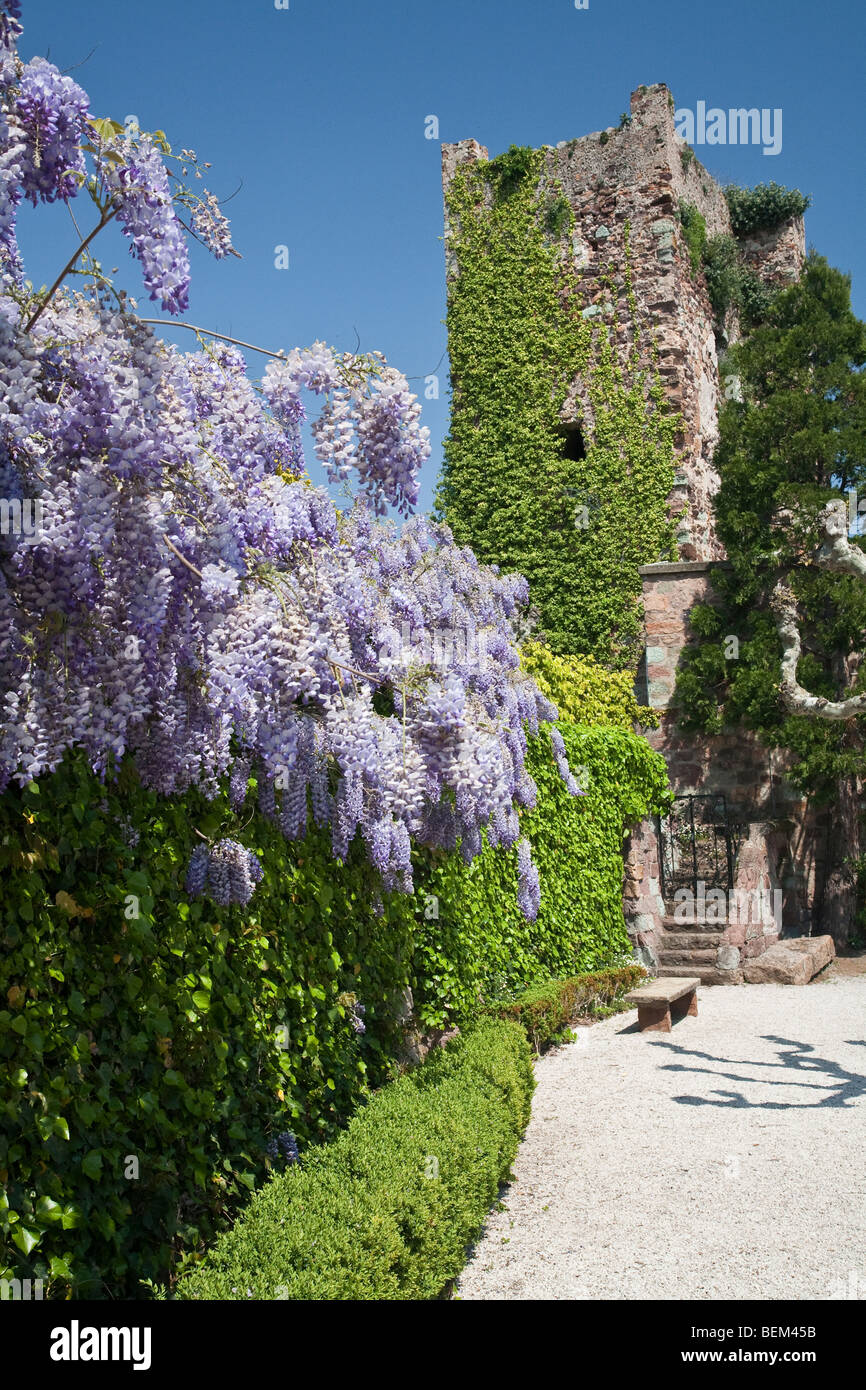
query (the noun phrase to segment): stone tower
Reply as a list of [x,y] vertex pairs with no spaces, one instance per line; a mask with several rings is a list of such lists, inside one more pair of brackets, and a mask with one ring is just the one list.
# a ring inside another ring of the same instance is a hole
[[[631,269],[642,355],[654,343],[658,368],[669,402],[681,414],[680,462],[668,506],[677,518],[678,561],[642,567],[646,654],[639,676],[639,696],[660,714],[660,728],[647,738],[666,758],[672,786],[683,807],[708,816],[709,833],[718,835],[722,815],[729,857],[728,889],[779,893],[782,930],[810,931],[821,890],[825,825],[785,781],[784,766],[747,734],[714,738],[679,735],[672,705],[676,667],[689,634],[688,614],[694,603],[711,601],[709,578],[713,566],[726,563],[714,527],[712,500],[720,482],[713,463],[720,401],[737,388],[735,379],[720,380],[719,363],[725,344],[739,336],[734,314],[717,326],[703,276],[694,272],[679,213],[682,202],[694,205],[705,220],[707,236],[733,233],[725,193],[675,131],[673,96],[660,83],[632,93],[629,118],[616,126],[544,149],[545,171],[560,184],[575,216],[571,249],[584,317],[608,322],[623,356],[631,344],[635,325],[623,296],[614,306],[605,284],[623,284],[626,269],[623,224],[630,226]],[[670,871],[664,880],[665,826],[646,821],[631,838],[624,891],[625,922],[640,953],[667,973],[700,973],[705,982],[740,982],[746,962],[778,938],[780,913],[760,910],[755,921],[720,921],[716,930],[677,931],[672,912]],[[803,219],[797,216],[739,242],[740,254],[766,283],[782,285],[798,278],[806,255]],[[461,164],[488,159],[488,151],[474,139],[442,146],[443,183],[446,190]],[[591,407],[576,379],[563,411],[563,422],[576,421],[592,432]],[[446,272],[455,274],[446,210]]]

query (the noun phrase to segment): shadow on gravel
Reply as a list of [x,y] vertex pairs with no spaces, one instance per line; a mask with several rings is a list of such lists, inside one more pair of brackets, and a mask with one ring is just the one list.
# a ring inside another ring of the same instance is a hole
[[[811,1108],[847,1108],[866,1094],[866,1075],[850,1071],[837,1062],[817,1055],[812,1045],[772,1035],[763,1035],[764,1039],[779,1046],[777,1058],[773,1060],[721,1058],[705,1052],[660,1040],[653,1044],[681,1058],[695,1058],[697,1062],[675,1061],[663,1065],[662,1070],[688,1072],[712,1075],[743,1084],[744,1091],[716,1089],[712,1097],[683,1095],[671,1097],[678,1104],[700,1106],[708,1105],[726,1108],[754,1108],[780,1110]],[[768,1084],[781,1087],[799,1088],[801,1096],[792,1095],[789,1100],[762,1100],[750,1098],[748,1088],[759,1088]],[[744,1067],[761,1070],[760,1076],[745,1076],[735,1069]],[[810,1091],[830,1092],[820,1098],[801,1093]],[[866,1047],[866,1041],[850,1039],[848,1045]],[[698,1066],[698,1061],[707,1062],[706,1066]],[[795,1073],[790,1080],[785,1073]]]

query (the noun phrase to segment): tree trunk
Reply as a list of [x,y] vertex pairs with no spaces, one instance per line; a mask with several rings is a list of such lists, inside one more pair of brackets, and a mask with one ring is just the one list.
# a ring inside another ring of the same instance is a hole
[[857,909],[857,874],[855,864],[861,853],[860,787],[858,778],[851,777],[839,780],[836,800],[830,811],[831,818],[828,858],[824,891],[821,903],[819,930],[832,936],[837,949],[848,947],[854,934]]

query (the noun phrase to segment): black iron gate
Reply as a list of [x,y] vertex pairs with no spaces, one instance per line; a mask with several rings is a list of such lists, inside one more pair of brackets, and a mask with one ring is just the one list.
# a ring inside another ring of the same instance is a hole
[[731,822],[725,796],[721,794],[696,794],[676,797],[669,813],[659,821],[659,853],[662,894],[667,900],[679,889],[685,888],[697,895],[699,882],[703,882],[706,888],[720,888],[728,892],[733,886],[734,864],[740,838],[740,827]]

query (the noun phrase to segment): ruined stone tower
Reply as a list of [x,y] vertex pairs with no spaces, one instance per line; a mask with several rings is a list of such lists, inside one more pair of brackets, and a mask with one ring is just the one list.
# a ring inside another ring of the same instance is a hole
[[[639,88],[631,97],[630,117],[614,127],[543,149],[546,174],[558,181],[575,217],[571,247],[584,317],[609,323],[623,355],[634,337],[634,319],[622,297],[614,305],[608,285],[626,273],[623,225],[630,224],[631,272],[642,353],[655,343],[656,361],[669,403],[681,414],[680,462],[669,501],[670,514],[678,517],[678,561],[642,566],[646,653],[639,676],[639,696],[660,714],[660,728],[647,738],[664,755],[682,811],[703,817],[697,840],[717,844],[723,830],[728,889],[779,892],[781,915],[762,906],[755,921],[721,921],[711,930],[676,931],[671,893],[677,856],[677,826],[645,822],[631,838],[624,893],[625,923],[644,959],[663,966],[665,973],[699,973],[706,982],[741,982],[744,968],[784,931],[810,932],[821,891],[825,825],[785,781],[783,768],[748,734],[715,738],[679,735],[672,706],[676,666],[689,633],[688,614],[694,603],[710,601],[709,572],[725,559],[714,529],[712,498],[720,483],[713,464],[720,401],[737,386],[734,378],[720,381],[719,360],[726,343],[739,335],[734,315],[717,326],[703,275],[695,275],[680,216],[681,203],[693,204],[705,220],[707,236],[733,232],[724,191],[675,132],[673,99],[665,84]],[[804,222],[798,216],[740,241],[740,254],[765,282],[779,285],[798,278],[805,257]],[[488,151],[472,139],[442,146],[445,191],[462,163],[487,160]],[[592,431],[591,408],[580,381],[575,379],[562,416]],[[455,273],[446,209],[446,267],[449,278]],[[693,823],[689,845],[697,878],[701,872]]]

